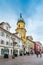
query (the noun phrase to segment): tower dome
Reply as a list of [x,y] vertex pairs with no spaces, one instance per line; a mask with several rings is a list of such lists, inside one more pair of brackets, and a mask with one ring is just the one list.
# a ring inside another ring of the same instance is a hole
[[23,17],[22,19],[22,14],[20,12],[20,18],[18,18],[18,20],[17,24],[21,22],[25,24]]

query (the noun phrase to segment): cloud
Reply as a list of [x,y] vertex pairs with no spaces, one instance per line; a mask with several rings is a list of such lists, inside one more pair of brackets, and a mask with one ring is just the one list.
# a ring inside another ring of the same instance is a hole
[[[43,45],[43,29],[42,31],[43,27],[43,1],[41,0],[40,1],[42,2],[33,2],[32,5],[30,3],[30,8],[28,5],[28,11],[27,9],[28,16],[26,24],[27,29],[26,27],[27,31],[27,35],[32,35],[33,36],[33,40],[42,42]],[[30,10],[30,14],[29,12]],[[29,17],[29,15],[30,15],[30,16]]]
[[26,28],[27,26],[26,30],[27,28],[27,35],[31,36],[30,35],[32,36],[34,41],[39,41],[43,42],[42,38],[43,40],[43,35],[42,37],[43,33],[42,29],[43,25],[43,21],[37,21],[33,20],[30,18],[28,18],[27,21]]

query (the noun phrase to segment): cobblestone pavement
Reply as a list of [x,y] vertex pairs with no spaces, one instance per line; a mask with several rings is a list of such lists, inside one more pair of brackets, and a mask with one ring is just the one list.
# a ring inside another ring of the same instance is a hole
[[21,56],[17,57],[14,59],[10,58],[8,59],[0,58],[0,65],[43,65],[43,56],[40,58],[39,56],[37,59],[36,55],[32,55],[28,56],[27,55],[25,56]]

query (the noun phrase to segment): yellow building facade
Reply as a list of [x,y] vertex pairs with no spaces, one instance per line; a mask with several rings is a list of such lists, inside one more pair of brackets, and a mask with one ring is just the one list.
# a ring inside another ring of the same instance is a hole
[[32,40],[28,39],[27,38],[26,43],[27,51],[31,53],[31,49],[34,54],[34,42]]

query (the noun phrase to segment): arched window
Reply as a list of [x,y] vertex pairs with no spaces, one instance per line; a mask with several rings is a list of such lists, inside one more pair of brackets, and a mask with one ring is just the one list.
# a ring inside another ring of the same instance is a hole
[[17,26],[20,27],[20,24]]
[[1,44],[4,44],[4,42],[5,41],[1,40]]

